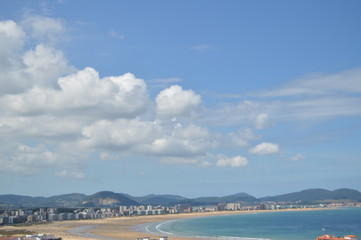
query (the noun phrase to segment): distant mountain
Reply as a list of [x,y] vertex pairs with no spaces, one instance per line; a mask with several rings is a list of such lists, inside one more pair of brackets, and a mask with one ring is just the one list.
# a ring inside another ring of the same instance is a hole
[[204,197],[193,199],[195,201],[199,203],[202,203],[202,205],[209,205],[221,203],[241,202],[248,202],[250,203],[258,201],[257,198],[245,193],[237,193],[239,194],[235,194],[222,197]]
[[275,196],[271,197],[265,197],[258,199],[261,201],[268,201],[285,202],[289,201],[290,202],[294,202],[298,201],[307,202],[324,201],[331,200],[349,200],[361,202],[361,193],[360,191],[344,188],[343,189],[339,189],[332,191],[327,190],[323,189],[310,189],[297,192],[280,195]]
[[34,197],[19,195],[10,194],[6,195],[0,195],[0,203],[9,204],[7,205],[24,206],[33,207],[37,206],[38,202],[40,204],[44,204],[46,200],[46,198],[42,197]]
[[130,195],[130,198],[142,204],[143,205],[160,205],[167,206],[171,204],[172,203],[180,201],[187,199],[186,198],[176,195],[157,195],[151,194],[141,197],[131,197]]
[[138,202],[131,199],[125,195],[120,193],[116,193],[109,191],[102,191],[89,196],[84,200],[81,203],[82,206],[89,207],[96,207],[107,206],[112,207],[121,206],[140,205]]
[[102,191],[89,196],[77,193],[67,194],[49,197],[34,197],[10,194],[6,195],[0,195],[0,207],[7,207],[70,207],[112,207],[136,205],[154,205],[173,206],[177,204],[189,204],[193,206],[211,205],[215,205],[219,203],[244,202],[251,203],[257,203],[263,201],[286,202],[293,202],[300,201],[304,203],[323,202],[330,202],[339,200],[346,201],[354,201],[361,202],[361,192],[351,189],[344,188],[331,191],[324,189],[309,189],[297,192],[260,198],[256,198],[246,193],[241,193],[220,197],[203,197],[191,199],[176,195],[156,195],[152,194],[140,197],[134,197],[130,195],[121,193],[116,193],[109,191]]
[[87,197],[87,195],[78,193],[74,193],[70,194],[66,194],[54,196],[46,198],[45,202],[45,206],[53,206],[58,207],[56,206],[63,207],[71,207],[75,206],[86,199]]

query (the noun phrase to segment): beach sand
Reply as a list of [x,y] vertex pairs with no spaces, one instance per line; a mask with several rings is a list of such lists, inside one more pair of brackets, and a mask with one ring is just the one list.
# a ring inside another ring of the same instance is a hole
[[[60,237],[64,240],[92,240],[96,239],[109,240],[115,239],[132,240],[142,237],[148,237],[157,238],[161,235],[152,235],[148,233],[141,232],[141,230],[135,229],[135,226],[153,222],[163,222],[171,220],[186,218],[202,217],[218,215],[222,215],[241,214],[253,212],[263,212],[261,211],[224,211],[222,212],[190,213],[184,214],[151,215],[149,216],[129,216],[114,218],[90,220],[83,220],[67,221],[55,222],[47,224],[41,224],[25,226],[6,226],[0,227],[0,231],[9,230],[20,230],[29,231],[41,234],[52,234],[56,237]],[[69,232],[81,226],[91,228],[83,230],[87,236],[79,236]],[[313,210],[319,210],[317,209],[297,209],[295,210],[271,210],[273,211],[290,211]],[[169,240],[188,240],[191,238],[172,237]],[[269,212],[270,210],[265,210]]]

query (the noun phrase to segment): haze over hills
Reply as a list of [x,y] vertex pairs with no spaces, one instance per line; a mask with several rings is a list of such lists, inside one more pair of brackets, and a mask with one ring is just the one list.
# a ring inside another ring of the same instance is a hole
[[222,197],[201,197],[191,199],[176,195],[156,195],[152,194],[139,197],[135,197],[128,194],[116,193],[109,191],[102,191],[88,196],[84,194],[74,193],[48,197],[35,197],[16,195],[12,194],[6,195],[0,195],[0,206],[35,207],[112,207],[136,205],[159,205],[170,206],[178,204],[189,204],[193,206],[210,205],[214,205],[220,203],[243,202],[250,203],[255,203],[263,201],[282,202],[294,202],[298,201],[306,203],[317,202],[350,201],[357,202],[361,202],[361,192],[351,189],[343,188],[332,191],[324,189],[310,189],[281,195],[258,198],[245,193],[239,193]]

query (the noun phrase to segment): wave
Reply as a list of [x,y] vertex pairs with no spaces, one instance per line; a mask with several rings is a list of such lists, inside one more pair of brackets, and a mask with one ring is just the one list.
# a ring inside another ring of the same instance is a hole
[[264,238],[255,238],[245,237],[225,236],[210,236],[194,235],[190,235],[178,233],[174,233],[167,231],[162,230],[161,227],[167,224],[171,224],[180,220],[170,220],[168,221],[152,223],[148,223],[141,225],[136,226],[136,229],[139,231],[148,233],[156,235],[163,235],[177,237],[182,237],[191,238],[202,239],[233,240],[270,240],[272,239]]
[[163,222],[163,223],[158,224],[155,228],[160,232],[164,234],[171,235],[175,235],[173,233],[164,231],[159,228],[167,222]]

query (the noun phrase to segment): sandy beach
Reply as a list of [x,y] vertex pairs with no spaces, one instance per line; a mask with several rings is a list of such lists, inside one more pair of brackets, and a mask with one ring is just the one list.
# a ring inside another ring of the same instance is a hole
[[[34,225],[24,226],[6,226],[0,227],[0,231],[13,230],[19,230],[28,231],[36,233],[48,234],[52,234],[65,240],[92,240],[96,239],[111,240],[119,239],[128,240],[135,240],[140,237],[145,237],[147,236],[156,238],[160,235],[151,235],[150,233],[146,233],[139,228],[135,228],[135,226],[141,225],[153,222],[163,222],[171,220],[186,218],[203,217],[216,215],[220,215],[243,214],[253,212],[263,212],[261,211],[225,211],[223,212],[213,212],[199,213],[177,214],[159,215],[147,216],[128,216],[116,218],[88,220],[65,221]],[[274,211],[293,211],[316,210],[320,209],[296,209],[294,210],[271,210]],[[173,237],[172,235],[171,240],[185,240],[190,238]]]

